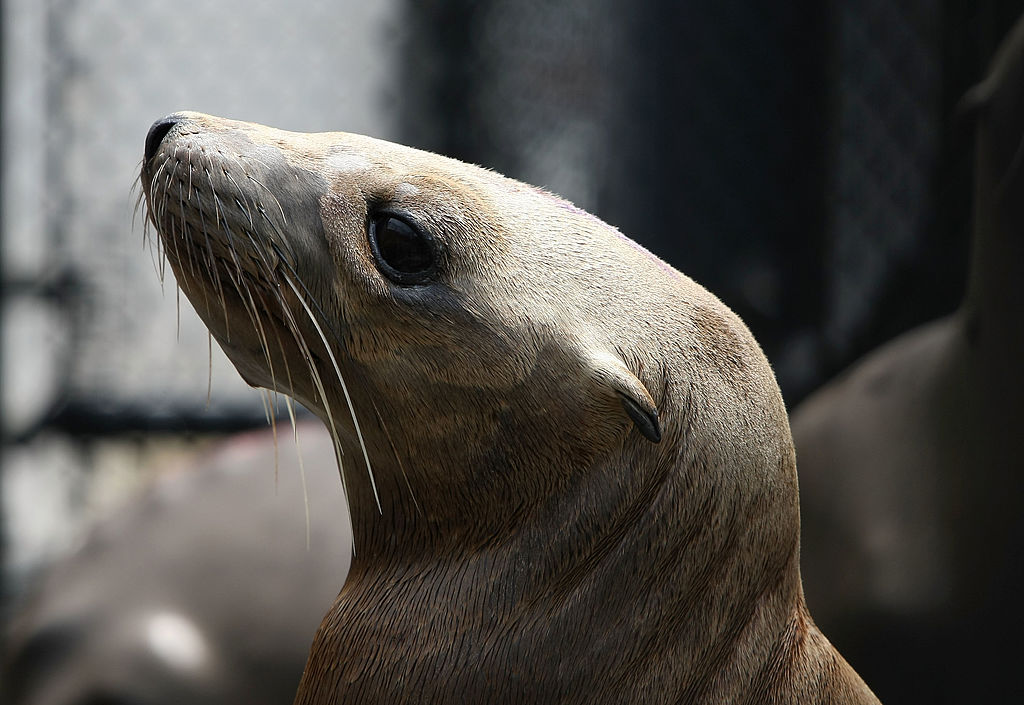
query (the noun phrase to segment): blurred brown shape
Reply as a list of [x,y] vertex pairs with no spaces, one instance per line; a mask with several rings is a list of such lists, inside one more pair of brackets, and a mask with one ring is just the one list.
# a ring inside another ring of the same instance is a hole
[[975,186],[972,255],[967,296],[951,316],[915,329],[876,350],[799,406],[793,414],[803,513],[802,566],[808,602],[819,624],[884,702],[1015,702],[1024,692],[1019,680],[1020,634],[1024,624],[1019,602],[1024,586],[1024,501],[1024,449],[1021,442],[1024,345],[1024,150],[1024,18],[1006,37],[985,80],[968,93],[960,107],[976,124]]
[[[320,423],[300,426],[300,450],[295,450],[290,427],[278,430],[279,464],[275,477],[275,443],[269,431],[232,438],[195,467],[163,476],[130,503],[95,526],[82,550],[54,566],[37,592],[17,616],[0,680],[3,702],[12,705],[60,705],[220,703],[274,704],[291,702],[317,625],[344,582],[351,556],[351,534],[341,484],[334,468],[334,447]],[[304,491],[309,500],[310,534],[307,551]],[[299,452],[307,469],[304,490],[298,462]]]

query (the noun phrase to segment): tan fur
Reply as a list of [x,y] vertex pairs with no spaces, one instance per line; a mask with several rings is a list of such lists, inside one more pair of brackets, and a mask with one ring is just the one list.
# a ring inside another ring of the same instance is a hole
[[[181,115],[142,172],[150,212],[178,282],[246,380],[294,395],[339,432],[357,551],[348,580],[315,637],[296,703],[509,702],[876,702],[870,691],[814,627],[804,608],[798,567],[799,523],[795,466],[786,413],[771,370],[745,325],[713,296],[594,217],[542,191],[458,161],[343,132],[305,136],[188,112]],[[421,286],[398,286],[379,273],[367,243],[368,213],[383,204],[406,213],[442,244],[438,281]],[[656,409],[663,435],[656,445],[635,431],[619,397]],[[301,276],[311,312],[275,277],[290,266]],[[265,256],[273,241],[286,263]],[[270,304],[246,305],[253,290]]]

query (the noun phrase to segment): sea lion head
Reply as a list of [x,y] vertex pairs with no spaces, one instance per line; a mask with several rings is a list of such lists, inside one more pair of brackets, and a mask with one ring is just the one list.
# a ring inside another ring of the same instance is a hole
[[338,434],[353,513],[391,503],[418,505],[413,514],[436,524],[456,522],[490,527],[513,520],[594,465],[643,468],[649,476],[613,480],[619,485],[652,482],[654,468],[696,464],[715,469],[694,482],[756,487],[750,498],[784,486],[791,496],[779,503],[787,531],[795,533],[795,481],[788,424],[773,375],[745,326],[712,295],[603,222],[560,198],[479,167],[391,143],[346,133],[297,134],[195,113],[177,113],[153,125],[141,176],[149,213],[179,285],[246,381],[291,395],[316,412]]

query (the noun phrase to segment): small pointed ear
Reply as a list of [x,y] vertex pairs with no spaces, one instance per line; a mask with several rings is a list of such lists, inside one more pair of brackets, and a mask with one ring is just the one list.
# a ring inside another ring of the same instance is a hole
[[623,409],[646,439],[658,444],[663,436],[658,413],[654,400],[644,385],[625,365],[619,358],[608,353],[599,353],[591,358],[596,380],[618,396]]

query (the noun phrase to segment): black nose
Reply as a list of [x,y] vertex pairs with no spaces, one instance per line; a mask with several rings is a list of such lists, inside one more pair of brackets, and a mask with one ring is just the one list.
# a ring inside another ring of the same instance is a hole
[[183,120],[179,115],[170,115],[155,122],[150,128],[146,138],[144,158],[144,163],[148,164],[158,149],[160,144],[169,131],[177,124]]

